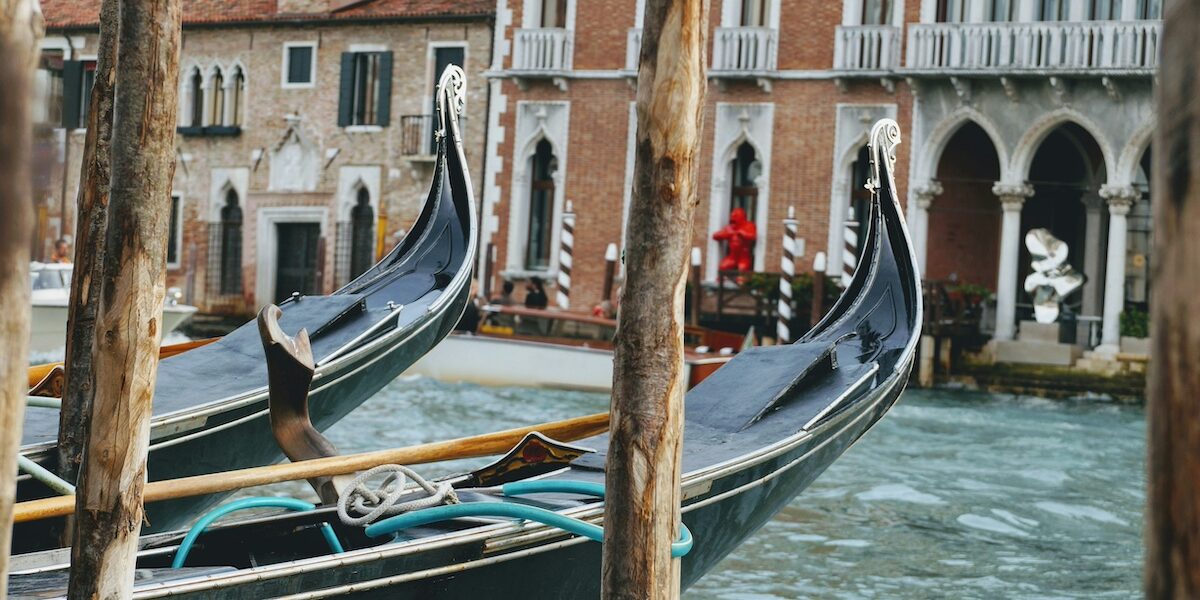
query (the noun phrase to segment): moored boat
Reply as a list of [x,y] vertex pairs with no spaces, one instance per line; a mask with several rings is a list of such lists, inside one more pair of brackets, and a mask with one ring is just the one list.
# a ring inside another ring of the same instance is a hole
[[[231,598],[287,597],[486,598],[574,598],[599,596],[601,548],[591,540],[601,535],[607,435],[600,435],[564,445],[533,435],[490,467],[437,482],[454,486],[459,504],[416,509],[362,526],[340,517],[335,507],[258,517],[209,528],[205,519],[193,529],[142,538],[134,597]],[[799,493],[889,410],[902,392],[913,364],[922,316],[919,274],[895,193],[893,146],[900,141],[898,125],[888,119],[877,124],[871,134],[873,200],[861,261],[845,293],[818,325],[795,344],[745,350],[686,395],[682,460],[682,516],[687,534],[678,542],[684,588],[695,582]],[[13,557],[10,592],[36,588],[47,598],[66,588],[65,550]]]
[[[29,351],[36,357],[56,352],[61,353],[65,347],[71,279],[73,274],[73,264],[43,263],[34,262],[30,264],[32,310],[30,326],[31,333]],[[192,317],[196,311],[196,307],[180,303],[181,294],[173,287],[163,305],[163,334],[173,331]]]
[[[309,398],[312,421],[318,429],[328,428],[396,377],[449,333],[463,312],[470,290],[470,276],[477,243],[477,214],[457,123],[464,96],[462,70],[451,68],[441,81],[449,106],[443,106],[441,135],[430,192],[411,231],[378,263],[334,294],[326,296],[294,296],[281,303],[280,327],[293,334],[304,328],[309,332],[316,368]],[[270,463],[284,458],[273,438],[269,424],[267,374],[256,324],[252,321],[222,339],[161,360],[154,395],[147,473],[151,482]],[[31,405],[27,408],[20,453],[52,471],[55,467],[59,411]],[[223,498],[214,494],[148,506],[146,531],[160,531],[178,527]],[[13,539],[14,552],[57,545],[54,522],[41,521],[16,526]],[[50,488],[26,473],[18,477],[18,501],[54,495]]]
[[[471,333],[455,332],[411,367],[408,373],[450,382],[466,382],[492,386],[522,386],[610,393],[613,373],[612,353],[616,324],[615,320],[569,312],[494,305],[484,305],[477,329]],[[685,353],[684,360],[685,378],[690,389],[728,362],[744,342],[741,336],[689,325],[684,332]]]

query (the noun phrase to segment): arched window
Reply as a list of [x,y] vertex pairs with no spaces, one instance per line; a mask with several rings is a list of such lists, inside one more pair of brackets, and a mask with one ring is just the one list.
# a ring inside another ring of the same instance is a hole
[[239,205],[239,199],[236,190],[231,188],[226,193],[225,205],[220,212],[221,221],[220,274],[220,294],[242,294],[242,275],[241,271],[242,253],[242,210]]
[[222,124],[224,120],[225,100],[224,78],[220,69],[216,69],[212,77],[210,87],[212,99],[212,103],[210,117],[207,124],[218,125]]
[[199,127],[203,125],[204,103],[204,93],[202,76],[199,69],[193,69],[189,84],[190,98],[191,100],[189,125],[193,127]]
[[[851,166],[851,180],[849,202],[847,209],[845,225],[851,229],[857,242],[853,250],[856,260],[866,231],[871,200],[870,192],[864,187],[870,177],[869,148],[865,145],[860,148],[855,161]],[[846,251],[848,252],[852,250],[847,247]]]
[[239,67],[234,70],[232,84],[229,91],[229,96],[226,101],[230,106],[230,122],[225,123],[230,126],[241,126],[243,122],[245,83],[244,71]]
[[375,217],[370,201],[369,191],[364,187],[360,187],[357,193],[356,205],[351,209],[352,238],[351,243],[351,278],[357,277],[371,267],[374,263],[375,237],[374,231]]
[[566,28],[567,0],[542,0],[542,22],[541,26],[544,28]]
[[741,13],[741,25],[745,27],[764,27],[768,25],[769,20],[768,16],[769,6],[768,0],[742,0]]
[[554,175],[557,170],[557,161],[550,143],[543,138],[537,145],[534,154],[530,159],[529,171],[531,176],[528,225],[526,247],[525,268],[531,270],[539,270],[548,268],[550,263],[554,210],[555,186]]
[[762,165],[757,159],[755,150],[752,145],[744,141],[738,148],[734,159],[731,164],[732,171],[730,209],[741,208],[745,211],[747,219],[755,223],[756,217],[758,190],[757,182],[762,172]]

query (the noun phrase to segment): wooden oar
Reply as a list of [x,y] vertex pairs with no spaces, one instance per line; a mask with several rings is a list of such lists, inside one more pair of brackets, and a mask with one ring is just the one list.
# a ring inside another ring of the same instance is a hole
[[[512,429],[486,434],[401,448],[243,469],[147,483],[144,492],[145,503],[230,491],[255,486],[319,477],[341,475],[364,470],[383,464],[412,465],[504,454],[528,434],[535,431],[559,441],[572,441],[598,434],[608,430],[609,413],[598,414]],[[75,496],[69,495],[23,502],[14,505],[14,522],[22,522],[68,515],[74,512]]]
[[[192,349],[206,345],[221,339],[218,337],[204,339],[163,346],[160,350],[159,359],[164,359],[187,351]],[[62,361],[29,367],[28,372],[29,387],[32,388],[45,378],[55,367],[63,365]]]

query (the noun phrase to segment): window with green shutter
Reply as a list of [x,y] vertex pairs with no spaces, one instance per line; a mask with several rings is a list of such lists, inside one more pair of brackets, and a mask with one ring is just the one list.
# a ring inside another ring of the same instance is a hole
[[350,52],[342,54],[339,98],[339,125],[344,127],[349,126],[387,126],[390,122],[390,108],[393,56],[391,52]]

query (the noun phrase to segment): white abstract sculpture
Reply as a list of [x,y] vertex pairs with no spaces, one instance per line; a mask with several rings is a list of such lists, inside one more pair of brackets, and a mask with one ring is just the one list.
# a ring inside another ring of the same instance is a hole
[[1060,303],[1069,295],[1080,288],[1086,280],[1084,275],[1075,271],[1071,265],[1066,262],[1069,250],[1067,245],[1044,228],[1029,230],[1025,237],[1025,243],[1032,257],[1033,272],[1025,278],[1024,290],[1033,296],[1034,313],[1036,321],[1040,323],[1052,323],[1057,319],[1060,311]]

